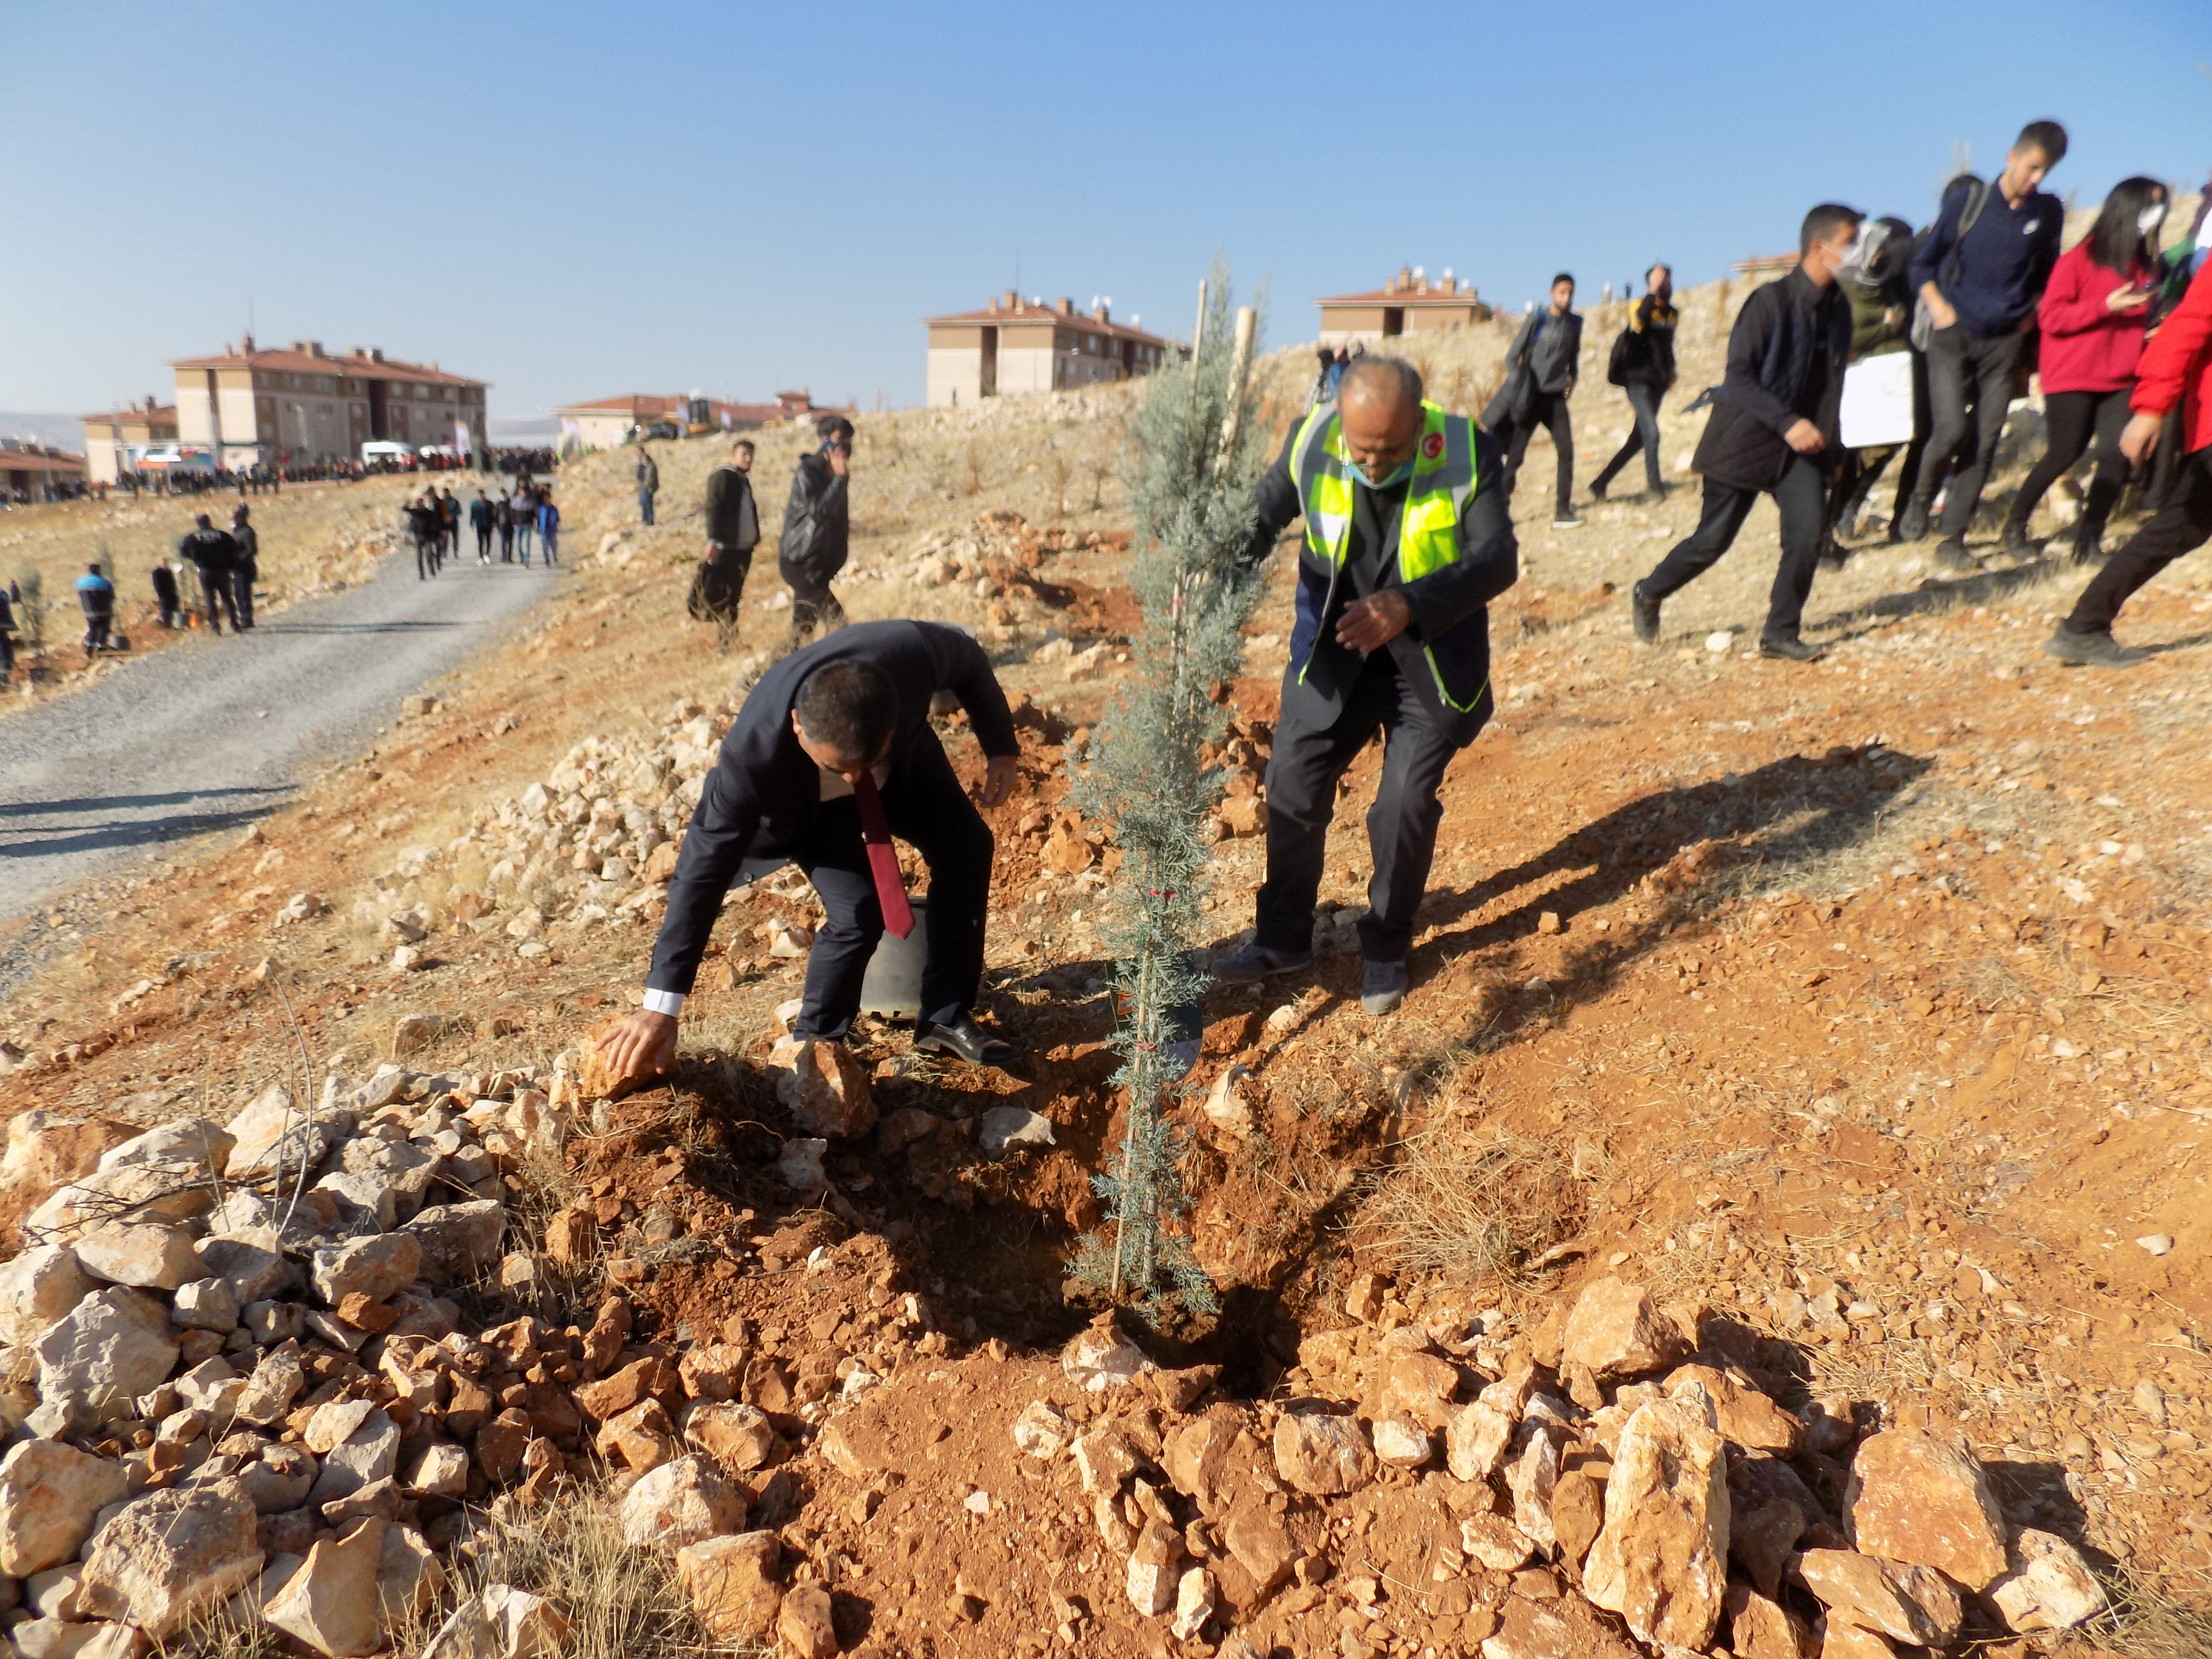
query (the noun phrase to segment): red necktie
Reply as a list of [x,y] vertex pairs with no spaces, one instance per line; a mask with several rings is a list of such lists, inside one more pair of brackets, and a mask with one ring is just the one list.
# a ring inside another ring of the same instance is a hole
[[873,773],[863,771],[854,785],[854,793],[866,849],[886,929],[895,937],[902,940],[911,934],[915,923]]

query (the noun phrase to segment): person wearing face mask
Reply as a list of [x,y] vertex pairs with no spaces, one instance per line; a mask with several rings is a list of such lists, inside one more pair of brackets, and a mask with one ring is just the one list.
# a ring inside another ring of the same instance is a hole
[[1694,455],[1693,466],[1705,480],[1698,526],[1631,591],[1632,617],[1636,636],[1648,646],[1658,644],[1662,603],[1715,563],[1729,549],[1761,491],[1772,495],[1780,514],[1781,556],[1759,642],[1761,655],[1802,662],[1818,660],[1824,650],[1801,638],[1802,616],[1815,573],[1826,524],[1826,482],[1838,441],[1840,398],[1851,332],[1851,313],[1836,277],[1856,258],[1861,214],[1847,206],[1827,203],[1812,209],[1801,225],[1801,262],[1788,275],[1754,291],[1740,313],[1729,335],[1725,376]]
[[1646,273],[1647,292],[1632,309],[1628,325],[1615,341],[1608,369],[1609,382],[1622,388],[1634,415],[1634,428],[1589,488],[1593,500],[1603,501],[1611,481],[1639,452],[1644,455],[1647,497],[1662,500],[1667,493],[1660,463],[1658,406],[1676,377],[1674,343],[1678,314],[1672,304],[1671,269],[1656,264]]
[[2014,498],[2004,529],[2004,550],[2015,555],[2033,552],[2028,524],[2043,495],[2095,441],[2097,462],[2074,540],[2075,562],[2091,562],[2100,555],[2105,525],[2129,477],[2130,464],[2118,441],[2130,417],[2129,402],[2161,275],[2157,239],[2166,210],[2166,188],[2156,180],[2134,176],[2114,186],[2087,237],[2059,258],[2038,309],[2044,338],[2039,362],[2047,434],[2045,452]]
[[1913,258],[1911,277],[1923,309],[1929,365],[1932,423],[1926,460],[1900,531],[1904,539],[1916,540],[1927,534],[1933,498],[1953,458],[1960,463],[1946,496],[1936,562],[1948,570],[1969,571],[1979,568],[1965,541],[1998,446],[2016,378],[2027,354],[2038,304],[2059,254],[2064,211],[2059,199],[2038,187],[2067,151],[2067,135],[2056,121],[2036,121],[2022,129],[1994,186],[1973,185],[1948,191],[1936,221]]
[[[1903,219],[1888,216],[1868,222],[1859,240],[1859,257],[1838,276],[1852,314],[1850,363],[1911,352],[1909,336],[1912,306],[1906,273],[1914,245],[1911,227]],[[1914,435],[1909,441],[1843,450],[1831,492],[1829,533],[1823,548],[1823,563],[1839,569],[1848,556],[1838,538],[1853,537],[1873,489],[1892,460],[1903,454],[1897,487],[1898,505],[1910,500],[1928,429],[1925,359],[1915,352],[1910,367]]]
[[1486,606],[1517,580],[1517,552],[1498,441],[1486,431],[1425,399],[1419,372],[1399,359],[1374,356],[1356,359],[1343,372],[1335,401],[1304,416],[1252,496],[1257,520],[1243,558],[1249,568],[1265,558],[1290,524],[1304,520],[1290,655],[1267,779],[1267,877],[1258,896],[1254,941],[1212,962],[1215,980],[1243,985],[1310,968],[1315,910],[1339,780],[1379,731],[1384,741],[1381,781],[1367,818],[1373,873],[1358,930],[1364,961],[1361,1004],[1376,1016],[1398,1008],[1409,985],[1408,957],[1443,811],[1436,793],[1450,759],[1473,742],[1492,714]]
[[844,624],[844,612],[830,584],[847,562],[849,534],[848,473],[854,428],[849,419],[825,414],[817,419],[818,449],[800,457],[787,501],[786,518],[779,543],[778,568],[792,594],[790,648],[799,649],[818,626],[824,635]]

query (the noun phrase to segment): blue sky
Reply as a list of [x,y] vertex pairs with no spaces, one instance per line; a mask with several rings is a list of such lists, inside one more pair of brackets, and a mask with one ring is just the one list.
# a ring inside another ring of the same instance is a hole
[[998,289],[1112,300],[1163,332],[1187,327],[1196,279],[1218,246],[1244,287],[1269,279],[1274,344],[1310,337],[1315,295],[1374,285],[1401,263],[1447,268],[1516,307],[1564,266],[1595,291],[1665,257],[1692,283],[1747,254],[1788,247],[1804,208],[1825,198],[1921,221],[1957,143],[1989,164],[2026,118],[2058,117],[2075,142],[2051,187],[2090,202],[2129,172],[2199,183],[2212,160],[2212,29],[2203,1],[1649,4],[1419,7],[625,4],[33,3],[0,0],[0,146],[9,185],[0,251],[0,409],[86,411],[167,386],[166,359],[216,349],[253,318],[260,339],[370,344],[490,380],[495,416],[631,390],[700,389],[751,398],[802,385],[820,398],[912,404],[923,392],[923,314],[975,306]]

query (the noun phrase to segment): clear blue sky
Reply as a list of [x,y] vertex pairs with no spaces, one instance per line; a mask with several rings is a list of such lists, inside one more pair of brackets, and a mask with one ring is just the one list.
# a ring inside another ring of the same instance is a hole
[[824,398],[916,403],[923,392],[922,314],[973,307],[1000,288],[1113,301],[1163,332],[1188,327],[1196,278],[1218,246],[1244,286],[1270,278],[1275,344],[1311,337],[1315,295],[1373,285],[1402,262],[1454,270],[1516,307],[1564,265],[1594,295],[1658,256],[1694,283],[1749,253],[1789,247],[1803,209],[1825,198],[1922,220],[1957,142],[1987,165],[2027,118],[2057,116],[2075,138],[2052,187],[2089,202],[2131,171],[2197,184],[2212,162],[2212,18],[2202,0],[1705,4],[948,6],[683,4],[54,3],[0,0],[0,145],[8,185],[0,245],[0,408],[81,412],[168,386],[166,359],[216,349],[254,317],[260,339],[368,344],[490,380],[495,416],[631,390],[703,389],[752,397],[800,385]]

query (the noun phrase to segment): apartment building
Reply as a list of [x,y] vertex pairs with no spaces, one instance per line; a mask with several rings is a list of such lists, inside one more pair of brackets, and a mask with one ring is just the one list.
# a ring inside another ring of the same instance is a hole
[[293,341],[287,349],[262,348],[249,336],[217,356],[174,361],[176,439],[215,451],[225,467],[358,457],[361,444],[373,440],[480,449],[486,446],[484,382],[388,357],[381,349],[356,347],[341,355],[328,354],[319,341]]
[[1072,298],[1061,297],[1049,306],[1008,289],[980,310],[927,318],[927,404],[931,406],[958,406],[997,395],[1064,390],[1148,374],[1162,362],[1170,343],[1131,325],[1114,322],[1108,304],[1100,301],[1087,313],[1078,311]]

